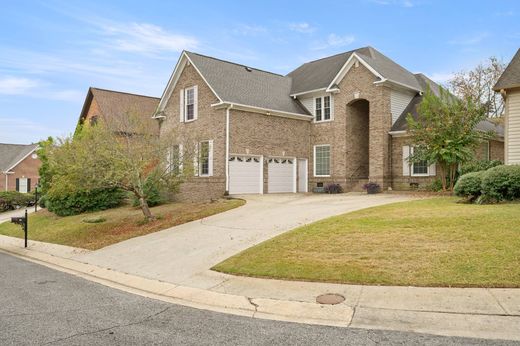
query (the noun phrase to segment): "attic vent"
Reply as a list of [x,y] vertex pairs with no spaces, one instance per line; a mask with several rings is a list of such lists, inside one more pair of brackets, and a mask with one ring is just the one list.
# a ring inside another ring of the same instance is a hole
[[251,68],[246,66],[245,68],[247,70],[245,71],[252,72],[252,69]]

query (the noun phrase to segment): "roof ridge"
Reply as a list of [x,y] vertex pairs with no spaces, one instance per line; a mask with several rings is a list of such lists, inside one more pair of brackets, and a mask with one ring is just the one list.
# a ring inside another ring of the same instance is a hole
[[6,145],[21,146],[28,146],[37,145],[38,143],[23,144],[9,143],[4,143],[0,142],[0,145]]
[[277,73],[261,69],[238,63],[227,60],[222,59],[210,56],[198,53],[189,51],[186,50],[185,52],[207,58],[226,63],[246,68],[248,68],[261,72],[267,73],[281,77],[288,77]]
[[160,99],[160,97],[151,96],[147,95],[140,94],[127,92],[114,90],[101,88],[91,86],[90,89],[92,89],[109,92],[121,94],[143,97],[156,99]]

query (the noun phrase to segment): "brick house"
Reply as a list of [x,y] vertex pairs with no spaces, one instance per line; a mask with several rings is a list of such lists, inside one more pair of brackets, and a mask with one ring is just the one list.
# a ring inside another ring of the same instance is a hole
[[[186,51],[182,53],[162,96],[154,116],[159,122],[161,136],[172,130],[196,135],[201,154],[195,161],[195,176],[183,185],[180,197],[186,199],[216,198],[225,194],[292,192],[306,192],[318,189],[329,183],[340,183],[346,191],[358,190],[368,181],[378,182],[383,188],[407,188],[412,184],[427,184],[437,175],[435,165],[426,163],[411,164],[406,160],[412,148],[408,145],[405,116],[409,112],[414,113],[428,84],[435,91],[439,87],[422,74],[413,74],[371,47],[365,47],[303,64],[285,76]],[[496,128],[497,138],[482,146],[482,158],[503,159],[503,134],[501,128]],[[484,121],[479,126],[484,130],[495,125]],[[174,148],[182,154],[182,142]]]
[[505,164],[520,164],[520,49],[519,49],[499,79],[494,87],[494,90],[501,93],[505,102],[504,113],[505,135]]
[[[102,120],[110,124],[110,122],[116,120],[120,117],[133,113],[146,118],[148,120],[155,110],[159,102],[159,98],[122,92],[111,90],[90,87],[88,91],[80,114],[76,131],[78,131],[83,125],[91,126]],[[150,120],[150,127],[149,131],[158,135],[159,128],[156,122]]]
[[34,190],[34,186],[39,182],[39,170],[41,163],[36,153],[37,144],[22,145],[16,144],[0,144],[0,191],[18,191],[24,193],[30,192]]

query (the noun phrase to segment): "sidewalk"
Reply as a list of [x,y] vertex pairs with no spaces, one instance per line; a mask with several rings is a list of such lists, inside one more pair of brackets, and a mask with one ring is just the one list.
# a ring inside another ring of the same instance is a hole
[[[0,223],[6,222],[10,221],[12,216],[13,217],[24,216],[25,211],[25,207],[20,209],[14,210],[0,213]],[[33,212],[34,212],[34,207],[28,207],[27,210],[29,214]]]
[[[191,282],[186,282],[181,285],[132,275],[71,259],[84,250],[30,241],[29,249],[23,249],[20,239],[0,237],[0,250],[14,255],[112,287],[152,298],[203,309],[252,317],[296,322],[359,328],[409,331],[441,335],[514,340],[520,340],[520,289],[450,288],[433,288],[366,286],[284,281],[238,277],[207,271]],[[339,293],[347,299],[338,305],[320,305],[315,302],[316,296],[324,293]]]

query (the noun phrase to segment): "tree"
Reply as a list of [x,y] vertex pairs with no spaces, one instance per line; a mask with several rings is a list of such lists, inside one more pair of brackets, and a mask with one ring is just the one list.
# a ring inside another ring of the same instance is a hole
[[453,191],[454,182],[458,165],[466,162],[472,159],[476,148],[482,141],[491,137],[493,133],[484,133],[476,129],[478,123],[486,118],[486,112],[484,107],[469,97],[462,100],[455,97],[445,89],[441,88],[438,97],[430,90],[426,91],[418,108],[418,118],[416,119],[409,113],[407,117],[408,127],[411,137],[411,142],[415,149],[409,160],[415,162],[426,160],[431,163],[436,163],[441,177],[442,187],[444,191],[448,190]]
[[461,99],[471,98],[473,102],[482,104],[488,117],[499,117],[503,114],[504,106],[502,96],[494,92],[493,88],[505,69],[506,64],[495,57],[490,57],[487,61],[481,63],[472,70],[468,71],[459,71],[448,83],[450,91],[455,95]]
[[[131,113],[124,116],[106,121],[98,121],[95,126],[85,126],[72,137],[60,139],[49,153],[48,158],[49,169],[53,172],[53,176],[50,189],[55,193],[79,190],[89,190],[111,188],[118,188],[131,193],[139,201],[139,205],[146,220],[151,220],[155,218],[152,214],[147,202],[150,184],[160,189],[175,192],[184,179],[193,171],[193,164],[194,142],[164,131],[160,138],[153,128],[154,120]],[[181,154],[173,152],[182,138],[183,150]]]

